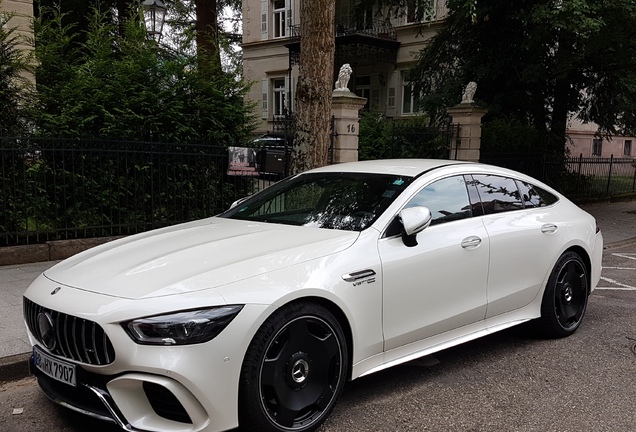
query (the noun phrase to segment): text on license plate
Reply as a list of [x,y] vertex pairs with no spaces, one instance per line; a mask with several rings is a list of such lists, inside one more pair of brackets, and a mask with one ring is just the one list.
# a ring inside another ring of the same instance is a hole
[[61,361],[43,352],[35,346],[33,352],[33,359],[35,367],[45,374],[54,379],[72,386],[76,386],[76,374],[75,365]]

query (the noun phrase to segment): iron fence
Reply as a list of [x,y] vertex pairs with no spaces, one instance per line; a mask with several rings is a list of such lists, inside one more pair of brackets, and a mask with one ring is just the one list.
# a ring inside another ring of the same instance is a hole
[[440,126],[432,126],[412,121],[396,121],[392,123],[392,131],[390,153],[389,157],[394,158],[417,158],[448,159],[453,157],[450,153],[453,139],[457,139],[459,135],[459,125],[453,125],[449,124]]
[[630,158],[599,157],[567,156],[552,156],[537,154],[528,155],[510,154],[486,154],[482,153],[480,158],[481,162],[513,169],[530,175],[542,181],[558,190],[567,196],[574,199],[597,198],[606,197],[636,192],[636,159]]
[[168,225],[214,215],[227,208],[234,201],[263,187],[265,181],[255,177],[228,176],[228,147],[194,144],[176,144],[141,142],[97,141],[66,139],[0,138],[0,246],[39,243],[52,240],[121,235],[126,235]]
[[[151,229],[214,215],[229,207],[233,201],[266,187],[273,180],[271,174],[262,179],[254,171],[250,177],[228,175],[229,160],[227,147],[196,144],[181,144],[63,139],[0,138],[0,246],[39,243],[56,240],[133,234]],[[543,181],[572,198],[597,197],[636,192],[636,162],[630,158],[548,157],[544,155],[482,155],[481,161],[524,172]],[[448,157],[449,144],[456,129],[427,131],[402,125],[394,130],[391,154],[382,157]]]

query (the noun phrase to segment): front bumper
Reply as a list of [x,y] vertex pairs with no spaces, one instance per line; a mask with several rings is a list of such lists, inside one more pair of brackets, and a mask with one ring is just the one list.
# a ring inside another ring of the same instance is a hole
[[[123,430],[160,432],[215,432],[228,430],[238,426],[238,390],[240,373],[244,354],[250,341],[265,317],[269,315],[273,306],[247,305],[225,329],[211,341],[200,344],[177,346],[156,346],[135,344],[119,324],[135,317],[211,304],[210,295],[205,292],[181,295],[171,298],[128,300],[92,293],[63,286],[54,296],[50,294],[58,285],[41,276],[27,290],[25,297],[32,302],[54,311],[98,324],[111,342],[115,354],[108,364],[86,364],[82,356],[71,358],[45,350],[47,354],[76,365],[78,386],[73,387],[36,372],[39,384],[48,397],[57,403],[79,412],[118,424]],[[27,333],[32,345],[43,345],[27,327]],[[84,346],[78,342],[71,347],[73,353]]]
[[[163,377],[141,374],[124,374],[114,377],[94,374],[77,367],[77,387],[73,387],[45,375],[33,365],[33,356],[30,363],[30,372],[37,377],[38,384],[49,399],[60,405],[85,415],[115,424],[124,430],[132,432],[152,431],[195,431],[204,430],[209,423],[205,410],[184,387],[177,382]],[[123,409],[131,414],[136,410],[143,410],[143,421],[136,419],[134,427],[120,408],[116,400],[122,405],[127,402],[135,406]]]

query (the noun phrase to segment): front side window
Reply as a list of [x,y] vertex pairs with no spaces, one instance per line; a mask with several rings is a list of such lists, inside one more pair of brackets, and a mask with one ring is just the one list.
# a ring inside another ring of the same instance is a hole
[[594,139],[593,142],[592,151],[592,155],[595,156],[601,156],[602,152],[602,139]]
[[463,176],[455,176],[436,181],[424,188],[413,197],[406,207],[421,206],[425,206],[431,211],[432,219],[431,225],[459,220],[471,217],[472,213],[465,181]]
[[625,140],[624,143],[624,150],[623,152],[624,156],[631,156],[632,150],[632,140]]
[[388,207],[411,182],[413,178],[390,175],[355,173],[315,173],[301,175],[280,182],[274,185],[222,214],[225,218],[323,228],[360,231],[371,225]]
[[491,214],[514,210],[523,209],[524,207],[516,182],[510,178],[492,175],[473,175],[473,183],[477,188],[482,204],[483,210],[485,214]]

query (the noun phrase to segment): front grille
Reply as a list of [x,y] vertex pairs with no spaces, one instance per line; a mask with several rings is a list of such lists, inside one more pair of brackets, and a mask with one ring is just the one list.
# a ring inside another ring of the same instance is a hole
[[[30,331],[39,342],[55,355],[83,363],[94,365],[106,365],[112,363],[115,358],[115,351],[108,337],[97,323],[45,308],[31,301],[25,297],[23,301],[23,311],[25,320]],[[40,316],[50,319],[52,330],[45,342],[42,328],[39,324]]]

